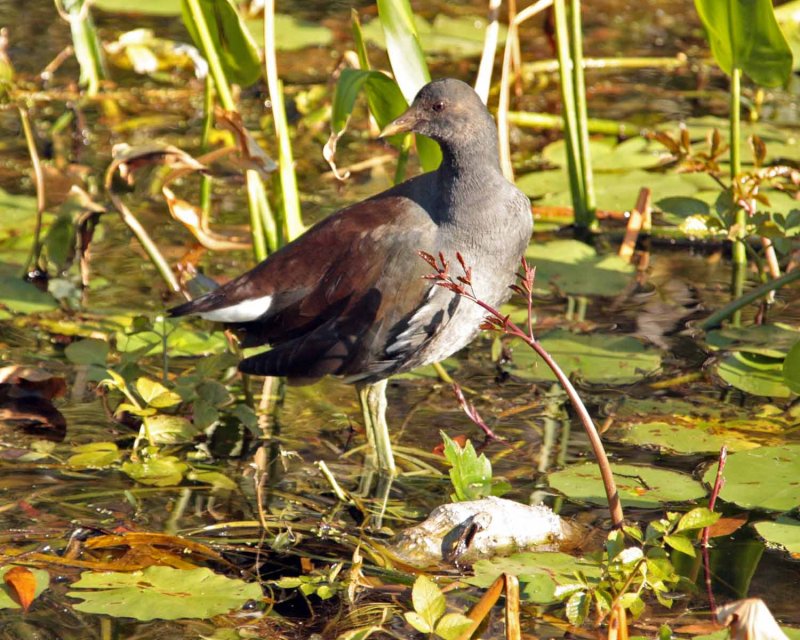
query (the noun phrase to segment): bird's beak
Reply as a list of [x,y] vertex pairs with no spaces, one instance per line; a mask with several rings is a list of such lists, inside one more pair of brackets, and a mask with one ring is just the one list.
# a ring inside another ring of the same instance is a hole
[[413,105],[401,115],[389,124],[380,132],[379,137],[384,138],[395,135],[412,131],[414,127],[418,122],[416,111]]

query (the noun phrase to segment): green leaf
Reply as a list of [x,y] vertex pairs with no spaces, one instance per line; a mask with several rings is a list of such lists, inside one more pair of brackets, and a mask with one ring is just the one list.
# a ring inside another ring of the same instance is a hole
[[64,353],[68,360],[74,364],[83,365],[96,365],[105,367],[109,351],[109,346],[108,341],[91,338],[77,341],[70,344],[66,347]]
[[491,463],[484,454],[477,455],[471,441],[467,441],[466,445],[462,448],[448,437],[444,432],[440,432],[444,442],[444,455],[452,467],[449,473],[452,484],[455,490],[455,500],[460,501],[475,500],[492,495],[492,474]]
[[[6,573],[17,565],[11,564],[6,564],[0,568],[0,610],[5,609],[19,609],[21,608],[13,593],[13,589],[7,584],[3,578]],[[36,598],[48,588],[50,581],[50,574],[45,570],[26,567],[34,577],[35,581],[35,585],[33,597]]]
[[705,507],[698,507],[686,513],[681,517],[675,530],[676,533],[687,531],[691,531],[705,528],[712,525],[718,521],[721,515]]
[[742,327],[730,327],[710,331],[705,338],[705,343],[713,349],[757,354],[773,358],[784,358],[795,343],[800,342],[800,331],[790,326],[779,324],[765,324]]
[[117,445],[112,442],[96,442],[77,446],[73,448],[74,454],[67,460],[67,464],[72,467],[83,468],[106,468],[119,461],[121,457]]
[[[613,464],[612,469],[622,503],[625,507],[648,508],[661,508],[664,503],[693,501],[704,497],[706,493],[702,486],[689,475],[669,470],[640,465],[622,464]],[[562,493],[572,500],[597,504],[608,504],[598,469],[595,463],[573,464],[560,471],[554,472],[548,475],[550,486]]]
[[472,620],[463,614],[459,613],[447,613],[440,619],[435,628],[434,633],[445,640],[456,640],[461,637],[464,631],[472,625]]
[[800,340],[791,347],[784,360],[782,369],[783,379],[786,386],[794,393],[800,394]]
[[181,416],[177,416],[161,414],[146,416],[144,419],[145,424],[150,441],[155,444],[173,444],[190,442],[198,432],[198,429],[187,419]]
[[44,243],[47,251],[47,256],[50,261],[56,265],[59,271],[64,270],[67,266],[69,259],[74,255],[76,239],[75,236],[76,229],[72,221],[72,216],[68,214],[66,215],[59,215],[48,230]]
[[791,394],[790,389],[784,384],[783,361],[775,358],[737,351],[719,361],[716,367],[716,371],[720,378],[732,386],[752,395],[779,398],[788,398]]
[[[565,330],[557,329],[541,335],[539,342],[558,364],[567,376],[578,375],[583,381],[591,383],[626,384],[639,381],[658,370],[661,364],[661,355],[656,349],[646,346],[635,337],[596,333],[585,335],[575,334]],[[537,354],[526,347],[518,346],[514,349],[511,373],[525,380],[544,381],[555,381],[555,376]]]
[[778,87],[787,83],[792,69],[792,54],[775,17],[772,0],[695,0],[695,6],[707,33],[712,52],[717,63],[726,74],[731,75],[734,68],[739,68],[755,82],[767,87]]
[[431,630],[435,629],[436,621],[444,615],[446,608],[446,604],[444,596],[437,585],[431,580],[424,575],[419,575],[414,584],[412,590],[412,602],[415,612],[419,614]]
[[[228,81],[245,86],[253,85],[261,76],[261,65],[257,46],[237,10],[233,0],[199,0],[199,4],[210,33],[214,48],[221,62]],[[192,19],[186,0],[182,0],[182,15],[184,24],[196,46],[203,52],[202,45],[197,28]]]
[[3,275],[0,279],[0,305],[15,313],[27,314],[44,312],[58,308],[57,302],[53,296],[46,292],[40,290],[34,285],[17,277]]
[[[728,458],[724,472],[726,481],[720,494],[721,499],[734,503],[746,509],[755,509],[777,511],[786,511],[796,508],[800,503],[800,444],[785,444],[780,446],[764,447],[731,454]],[[712,465],[702,478],[705,483],[712,485],[716,475],[716,465]]]
[[759,535],[772,545],[777,545],[781,547],[796,558],[800,555],[800,521],[795,517],[783,515],[778,517],[775,521],[764,521],[756,523],[754,526]]
[[183,570],[159,566],[152,566],[142,571],[97,573],[85,571],[67,595],[82,601],[73,607],[82,612],[132,618],[143,621],[158,619],[172,620],[184,618],[211,618],[240,608],[250,600],[260,600],[263,594],[259,585],[221,576],[206,568]]
[[[275,49],[282,51],[297,51],[310,46],[321,47],[329,46],[333,42],[334,36],[332,30],[320,24],[300,19],[294,16],[283,14],[275,14]],[[253,41],[260,47],[264,47],[263,24],[262,18],[245,21]]]
[[122,465],[122,471],[131,478],[142,484],[161,487],[179,485],[188,468],[187,464],[172,456],[160,456],[137,462],[127,462]]
[[230,478],[224,474],[216,471],[204,470],[193,470],[186,475],[187,479],[193,481],[211,485],[216,489],[227,490],[231,491],[237,489],[237,484]]
[[695,552],[693,544],[686,536],[678,534],[664,536],[664,542],[674,549],[691,557],[695,557]]
[[432,633],[433,629],[425,619],[413,610],[412,612],[405,612],[404,617],[406,620],[413,628],[422,633]]
[[591,599],[589,595],[586,591],[577,591],[568,600],[565,606],[565,611],[567,618],[572,625],[577,626],[581,626],[589,614]]
[[182,400],[178,394],[168,389],[160,383],[151,379],[144,377],[139,377],[136,382],[136,388],[139,394],[147,405],[156,408],[164,408],[173,406],[179,404]]

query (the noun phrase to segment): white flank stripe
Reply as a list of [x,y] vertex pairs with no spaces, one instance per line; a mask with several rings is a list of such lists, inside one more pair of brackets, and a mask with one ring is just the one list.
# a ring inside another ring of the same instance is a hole
[[262,297],[246,300],[237,304],[207,312],[197,314],[204,319],[218,322],[239,323],[254,321],[266,313],[270,306],[272,301],[272,295],[267,295]]

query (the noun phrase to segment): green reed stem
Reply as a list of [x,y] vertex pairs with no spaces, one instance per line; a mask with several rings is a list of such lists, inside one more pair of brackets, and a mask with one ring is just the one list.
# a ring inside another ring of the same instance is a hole
[[70,28],[75,56],[79,64],[80,70],[80,84],[86,88],[86,94],[91,97],[96,96],[99,91],[100,83],[106,76],[101,46],[90,11],[90,3],[86,0],[65,0],[62,5]]
[[[208,153],[210,146],[210,137],[213,126],[214,114],[214,96],[213,83],[211,78],[207,75],[204,85],[204,113],[201,137],[201,150],[202,154]],[[208,229],[211,209],[212,180],[210,176],[202,173],[200,188],[200,207],[201,211],[200,220],[200,228],[204,231]]]
[[200,7],[199,0],[185,0],[189,16],[197,31],[201,46],[201,52],[209,64],[209,69],[218,97],[223,108],[229,111],[236,111],[236,105],[220,59],[215,48],[213,40],[203,13]]
[[[741,68],[733,67],[731,75],[730,104],[730,169],[732,184],[741,172]],[[747,217],[744,208],[735,202],[735,234],[732,250],[732,260],[733,264],[731,288],[731,297],[735,300],[743,296],[747,265],[747,259],[745,242]],[[739,326],[741,319],[741,311],[737,309],[731,319],[733,326]]]

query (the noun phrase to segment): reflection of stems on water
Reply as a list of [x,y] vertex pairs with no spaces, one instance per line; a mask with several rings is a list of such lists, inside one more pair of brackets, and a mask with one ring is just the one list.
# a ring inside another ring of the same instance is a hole
[[21,122],[33,170],[36,192],[36,200],[37,206],[34,238],[30,254],[23,268],[23,277],[28,275],[31,269],[37,269],[42,249],[41,239],[42,219],[46,203],[45,185],[43,172],[27,109],[20,106],[19,110]]
[[153,264],[170,289],[175,292],[180,292],[180,286],[169,265],[145,229],[113,190],[112,185],[114,175],[124,162],[116,158],[108,167],[104,180],[104,187],[116,209],[125,223],[131,230],[137,238]]
[[[569,398],[586,432],[599,467],[607,498],[612,521],[615,528],[621,527],[623,523],[623,514],[621,504],[611,468],[598,432],[583,402],[569,379],[550,355],[533,336],[532,321],[529,320],[529,334],[520,328],[505,315],[487,303],[477,298],[472,287],[472,270],[465,262],[460,253],[455,254],[463,271],[463,276],[454,276],[449,273],[449,264],[440,252],[438,259],[424,252],[418,253],[436,272],[425,277],[438,285],[472,301],[489,313],[482,328],[500,331],[507,335],[521,339],[542,358],[554,374]],[[531,309],[535,269],[531,269],[523,257],[519,285],[512,285],[512,289],[528,298],[529,311]]]

